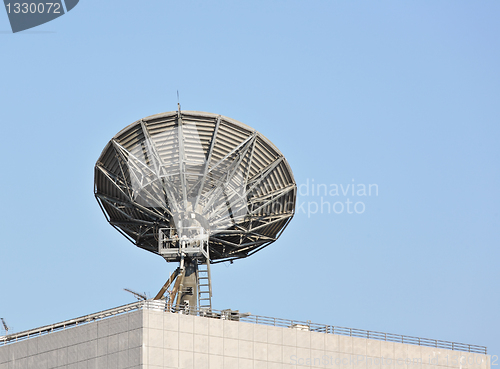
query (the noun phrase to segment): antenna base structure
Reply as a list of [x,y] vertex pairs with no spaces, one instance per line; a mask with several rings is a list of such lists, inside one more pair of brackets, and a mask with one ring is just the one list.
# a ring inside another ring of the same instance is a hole
[[[179,222],[180,228],[160,228],[158,233],[159,237],[158,252],[168,262],[179,262],[179,266],[154,299],[159,300],[166,299],[169,310],[183,311],[187,313],[192,309],[210,312],[212,308],[211,301],[212,293],[211,286],[209,244],[209,234],[202,226],[183,226],[183,224],[191,224],[196,218],[194,212],[190,217]],[[172,291],[168,291],[168,287],[174,282],[174,287]],[[169,293],[165,296],[165,292]]]

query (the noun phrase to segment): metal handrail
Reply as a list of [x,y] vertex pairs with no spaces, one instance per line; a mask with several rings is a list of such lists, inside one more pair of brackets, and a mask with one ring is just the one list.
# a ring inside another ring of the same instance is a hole
[[[432,339],[388,333],[336,326],[279,318],[237,313],[228,310],[184,309],[177,310],[174,306],[170,312],[218,319],[233,320],[262,325],[291,328],[302,330],[370,339],[431,347],[482,354],[487,354],[487,348],[483,346]],[[145,309],[167,311],[165,301],[148,300],[140,301],[62,322],[34,329],[0,337],[0,346],[57,331],[123,314],[131,311]]]
[[4,336],[0,336],[0,346],[3,345],[46,334],[84,324],[114,316],[119,315],[135,310],[141,309],[143,306],[142,300],[137,302],[110,309],[87,315],[69,320],[41,327]]

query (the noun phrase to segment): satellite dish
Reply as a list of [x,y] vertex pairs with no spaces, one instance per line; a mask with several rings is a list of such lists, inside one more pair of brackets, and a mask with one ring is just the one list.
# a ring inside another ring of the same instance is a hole
[[[95,196],[110,224],[137,246],[162,256],[169,262],[180,262],[179,266],[155,298],[165,298],[178,308],[196,308],[211,309],[210,264],[247,257],[269,245],[279,237],[294,215],[296,192],[296,185],[291,169],[281,152],[263,135],[238,121],[216,114],[181,110],[155,115],[137,121],[120,131],[105,147],[95,166]],[[165,292],[175,280],[174,288],[164,297]]]

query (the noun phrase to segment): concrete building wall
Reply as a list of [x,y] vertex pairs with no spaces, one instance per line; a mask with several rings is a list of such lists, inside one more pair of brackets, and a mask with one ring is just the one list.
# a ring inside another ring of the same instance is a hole
[[230,321],[167,313],[151,310],[144,310],[144,349],[143,356],[144,368],[151,369],[169,368],[198,369],[289,369],[321,368],[342,369],[489,369],[486,355],[439,349],[422,346],[306,331],[241,322]]
[[135,311],[130,313],[109,318],[37,337],[33,337],[22,341],[0,346],[0,369],[48,369],[55,368],[74,369],[117,368],[126,369],[141,369],[143,327],[142,311]]
[[79,326],[10,344],[0,347],[0,369],[50,369],[54,368],[77,369],[162,369],[170,368],[197,369],[301,369],[309,368],[352,369],[491,369],[486,355],[439,349],[422,346],[306,331],[295,329],[169,313],[158,310],[142,309]]

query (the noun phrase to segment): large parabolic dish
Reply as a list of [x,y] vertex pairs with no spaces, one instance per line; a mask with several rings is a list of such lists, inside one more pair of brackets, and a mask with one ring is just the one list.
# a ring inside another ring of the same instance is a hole
[[[95,166],[95,195],[110,224],[118,230],[137,246],[154,253],[161,254],[158,247],[162,229],[202,228],[208,237],[209,257],[211,263],[248,257],[276,240],[294,215],[296,192],[296,184],[290,167],[283,155],[268,139],[248,126],[230,118],[215,114],[181,110],[147,117],[133,123],[121,131],[106,145]],[[169,254],[167,261],[179,260]]]

